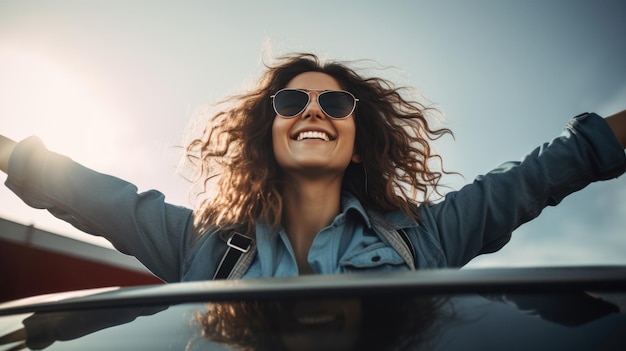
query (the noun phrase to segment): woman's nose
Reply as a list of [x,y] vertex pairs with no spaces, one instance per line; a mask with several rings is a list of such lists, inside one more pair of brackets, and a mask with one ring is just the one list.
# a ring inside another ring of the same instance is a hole
[[311,96],[310,99],[309,103],[306,107],[302,114],[303,119],[304,118],[313,117],[322,118],[326,118],[326,116],[318,102],[317,97],[318,96]]

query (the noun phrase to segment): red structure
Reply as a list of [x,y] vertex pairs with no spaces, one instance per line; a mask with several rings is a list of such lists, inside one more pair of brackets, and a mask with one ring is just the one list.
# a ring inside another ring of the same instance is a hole
[[158,284],[162,283],[133,258],[111,249],[80,241],[0,218],[0,302],[30,296],[62,291],[113,286],[128,286]]

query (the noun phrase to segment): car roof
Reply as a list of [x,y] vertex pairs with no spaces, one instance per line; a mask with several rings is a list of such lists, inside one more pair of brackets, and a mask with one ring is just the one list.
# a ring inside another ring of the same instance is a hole
[[44,312],[60,310],[134,305],[139,303],[143,305],[206,301],[327,297],[342,297],[399,294],[421,294],[504,293],[552,293],[587,290],[618,292],[626,292],[626,266],[592,266],[588,267],[493,268],[473,269],[444,269],[407,272],[392,272],[380,274],[316,275],[282,278],[188,282],[136,287],[112,287],[65,292],[18,300],[0,304],[0,315],[40,311]]
[[0,304],[0,349],[42,349],[53,345],[52,349],[213,350],[246,349],[345,349],[408,349],[467,350],[519,350],[588,349],[599,345],[603,350],[626,349],[626,267],[596,267],[558,268],[448,269],[398,273],[332,275],[246,280],[190,282],[138,287],[94,289],[51,294]]

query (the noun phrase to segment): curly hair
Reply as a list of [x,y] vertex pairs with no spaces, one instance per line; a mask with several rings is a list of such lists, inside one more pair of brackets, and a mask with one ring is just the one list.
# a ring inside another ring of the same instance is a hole
[[426,198],[430,190],[436,191],[443,172],[431,169],[429,162],[434,159],[441,162],[441,158],[431,150],[430,141],[452,132],[446,128],[437,129],[432,127],[424,114],[429,108],[416,101],[405,99],[402,95],[404,88],[397,88],[390,81],[376,77],[364,78],[344,63],[333,61],[323,62],[314,54],[303,53],[281,56],[275,65],[265,65],[267,69],[255,89],[244,94],[236,95],[222,102],[230,105],[209,117],[201,137],[193,140],[187,147],[187,157],[195,167],[197,176],[194,184],[201,185],[196,195],[207,195],[210,182],[217,179],[215,196],[203,198],[196,210],[196,229],[201,232],[211,226],[236,227],[249,233],[254,233],[254,225],[259,219],[271,226],[278,227],[282,219],[283,204],[282,189],[282,171],[275,158],[272,143],[272,122],[276,115],[272,108],[270,96],[285,86],[299,74],[312,71],[328,74],[338,81],[341,87],[355,95],[359,100],[354,114],[356,129],[356,150],[362,162],[349,164],[344,174],[342,188],[355,196],[368,208],[383,211],[399,210],[417,219],[416,197]]

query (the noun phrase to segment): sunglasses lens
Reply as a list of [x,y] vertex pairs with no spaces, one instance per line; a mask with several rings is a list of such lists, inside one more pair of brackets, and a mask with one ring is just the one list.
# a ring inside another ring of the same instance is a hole
[[280,115],[284,117],[291,117],[295,116],[303,110],[309,102],[309,98],[308,94],[302,91],[294,90],[282,90],[276,94],[273,101],[275,112]]
[[350,94],[346,92],[342,91],[328,91],[330,92],[325,92],[319,95],[319,102],[321,107],[328,116],[335,118],[343,118],[347,117],[351,113],[352,113],[355,106],[355,98]]

